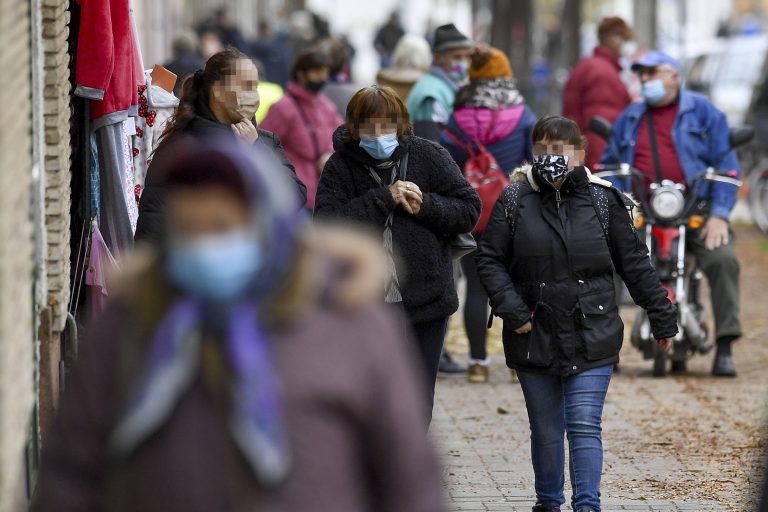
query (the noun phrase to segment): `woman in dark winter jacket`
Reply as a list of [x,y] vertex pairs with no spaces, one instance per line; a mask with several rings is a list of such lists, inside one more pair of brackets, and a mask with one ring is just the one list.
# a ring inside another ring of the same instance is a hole
[[577,512],[600,512],[599,488],[602,468],[601,415],[608,385],[622,345],[623,330],[613,286],[613,268],[621,275],[636,303],[648,311],[654,335],[665,349],[677,331],[676,312],[650,263],[646,247],[637,237],[626,205],[632,202],[583,166],[584,150],[581,132],[573,121],[559,117],[547,117],[538,122],[533,131],[533,166],[515,173],[513,182],[495,206],[476,257],[479,274],[489,296],[493,313],[504,320],[503,339],[508,366],[517,370],[528,410],[537,498],[536,512],[559,511],[564,501],[564,433],[569,439],[573,510]]
[[[469,73],[470,83],[460,89],[457,93],[454,111],[446,128],[439,139],[460,167],[464,166],[470,156],[469,151],[475,151],[478,144],[486,148],[494,157],[502,170],[509,174],[523,163],[532,160],[531,132],[536,122],[536,118],[515,86],[509,61],[504,53],[494,47],[476,51],[472,58]],[[488,383],[490,361],[487,355],[486,344],[488,313],[488,298],[478,276],[474,258],[466,257],[461,260],[462,269],[467,281],[464,308],[464,322],[470,346],[470,362],[468,378],[471,383]],[[483,233],[475,231],[475,238],[479,240]],[[493,202],[483,207],[492,208]]]
[[391,256],[391,277],[386,288],[386,302],[402,304],[414,330],[426,370],[430,411],[433,398],[435,381],[448,318],[458,307],[458,298],[454,289],[450,241],[458,234],[470,231],[479,218],[480,200],[445,149],[432,142],[413,136],[406,107],[392,89],[373,86],[360,90],[349,103],[345,124],[334,133],[334,154],[327,163],[319,183],[315,214],[319,218],[335,218],[367,225],[382,234],[385,249]]
[[[135,262],[121,286],[110,288],[110,305],[88,330],[54,425],[46,439],[32,510],[36,512],[172,512],[252,511],[289,512],[442,512],[444,508],[437,459],[424,431],[418,378],[409,344],[401,337],[402,322],[375,300],[359,302],[354,309],[338,306],[348,274],[322,271],[345,263],[316,244],[304,213],[298,213],[293,185],[275,175],[267,150],[197,142],[175,146],[172,167],[157,169],[169,201],[163,251],[152,251],[140,262]],[[370,260],[382,259],[377,242],[358,237]],[[330,241],[326,230],[324,241],[340,245],[339,232]]]
[[[306,187],[297,177],[294,167],[287,157],[280,140],[274,133],[254,127],[253,120],[260,101],[257,89],[259,78],[257,68],[248,56],[233,48],[229,48],[214,55],[208,59],[204,69],[187,78],[183,86],[180,104],[175,117],[169,124],[153,159],[153,163],[160,164],[164,158],[174,158],[166,150],[167,146],[182,135],[191,136],[203,140],[213,137],[235,137],[248,144],[264,147],[272,151],[282,164],[281,171],[293,179],[301,203],[306,203]],[[140,200],[139,216],[135,240],[156,243],[163,229],[165,203],[164,192],[157,182],[157,177],[151,164]]]

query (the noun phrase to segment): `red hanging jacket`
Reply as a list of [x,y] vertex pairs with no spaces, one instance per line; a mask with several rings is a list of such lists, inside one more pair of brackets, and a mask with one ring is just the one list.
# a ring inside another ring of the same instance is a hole
[[130,115],[136,115],[138,100],[137,86],[144,81],[139,62],[138,46],[135,42],[131,19],[129,0],[77,0],[81,7],[80,26],[76,62],[76,95],[92,100],[91,105],[91,119],[95,121],[95,128],[121,121]]

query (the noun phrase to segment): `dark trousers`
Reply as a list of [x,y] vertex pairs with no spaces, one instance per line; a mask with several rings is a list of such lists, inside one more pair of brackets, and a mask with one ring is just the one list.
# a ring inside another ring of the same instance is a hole
[[708,280],[711,291],[711,298],[715,320],[716,339],[727,336],[739,337],[742,331],[739,316],[740,303],[739,284],[740,265],[734,250],[734,234],[730,231],[729,243],[714,250],[707,250],[699,232],[690,232],[688,238],[688,247],[697,259],[698,263]]
[[461,265],[466,281],[466,293],[464,307],[464,323],[470,347],[470,357],[474,360],[485,360],[487,356],[486,348],[489,299],[478,274],[474,256],[470,254],[461,259]]
[[419,354],[421,358],[425,372],[425,380],[427,393],[428,421],[431,421],[435,387],[440,359],[446,333],[448,318],[441,318],[441,319],[420,323],[412,324],[412,328],[415,335]]

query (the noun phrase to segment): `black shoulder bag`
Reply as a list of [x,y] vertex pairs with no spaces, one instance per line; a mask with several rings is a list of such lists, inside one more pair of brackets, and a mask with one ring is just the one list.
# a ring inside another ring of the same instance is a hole
[[[471,232],[454,235],[450,240],[450,244],[452,259],[458,260],[472,253],[477,250],[477,243]],[[400,181],[406,181],[408,157],[407,152],[401,163],[399,171],[399,177]]]

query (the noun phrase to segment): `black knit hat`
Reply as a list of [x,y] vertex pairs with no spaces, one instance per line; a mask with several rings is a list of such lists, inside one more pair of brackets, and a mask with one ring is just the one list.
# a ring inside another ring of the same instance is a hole
[[433,51],[437,52],[447,50],[459,48],[472,48],[474,45],[473,41],[468,38],[458,30],[454,24],[448,24],[436,28],[435,31],[433,47]]

